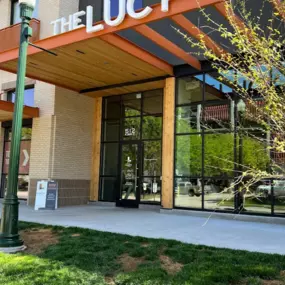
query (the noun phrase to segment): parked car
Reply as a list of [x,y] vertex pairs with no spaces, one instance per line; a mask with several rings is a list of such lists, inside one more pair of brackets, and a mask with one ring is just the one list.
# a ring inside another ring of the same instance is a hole
[[[193,182],[189,181],[191,180],[184,180],[180,179],[182,180],[178,180],[175,188],[175,192],[176,194],[178,193],[181,195],[188,195],[191,197],[195,196],[199,197],[202,193],[202,190],[201,185],[197,185],[193,184],[197,181]],[[196,184],[201,184],[199,183],[198,183]]]
[[285,180],[275,180],[274,179],[272,187],[270,181],[265,181],[264,184],[258,186],[256,190],[256,194],[260,197],[269,198],[271,198],[272,194],[271,192],[273,188],[273,190],[274,196],[277,198],[284,198],[285,200]]
[[[196,179],[186,180],[182,180],[182,177],[181,180],[178,180],[175,189],[175,194],[179,193],[181,195],[188,195],[191,197],[195,197],[193,196],[200,197],[202,194],[202,185],[200,180]],[[204,185],[204,192],[205,194],[216,193],[220,192],[220,191],[218,186],[212,183],[208,183]]]

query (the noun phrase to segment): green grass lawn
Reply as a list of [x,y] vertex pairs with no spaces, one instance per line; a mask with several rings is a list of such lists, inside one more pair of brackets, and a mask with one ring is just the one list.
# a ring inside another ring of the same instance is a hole
[[[77,228],[49,227],[35,224],[21,223],[20,227],[29,247],[28,251],[17,255],[10,255],[0,254],[0,285],[33,285],[58,284],[69,285],[86,284],[152,285],[166,285],[170,284],[187,285],[237,284],[242,285],[274,285],[285,284],[285,256],[264,254],[213,248],[204,246],[197,246],[169,240],[141,238]],[[267,242],[275,242],[271,240]]]

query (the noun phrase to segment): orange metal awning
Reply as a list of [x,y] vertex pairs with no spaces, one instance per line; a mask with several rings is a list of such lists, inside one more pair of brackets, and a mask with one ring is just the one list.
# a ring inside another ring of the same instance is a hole
[[[0,101],[0,122],[9,121],[10,121],[13,119],[14,107],[14,103],[1,100]],[[39,108],[24,106],[23,115],[23,119],[29,119],[39,117]]]

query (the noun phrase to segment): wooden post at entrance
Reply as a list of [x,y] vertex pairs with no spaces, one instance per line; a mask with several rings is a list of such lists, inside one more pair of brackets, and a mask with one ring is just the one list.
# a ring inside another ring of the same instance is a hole
[[164,92],[163,115],[163,135],[162,158],[162,207],[168,209],[173,208],[173,197],[174,185],[173,181],[174,179],[173,175],[174,171],[174,132],[175,110],[175,77],[166,78]]
[[91,201],[98,201],[99,197],[99,190],[100,168],[100,160],[101,138],[101,131],[102,109],[102,97],[97,97],[99,98],[95,98],[94,107],[94,116],[93,131],[92,152],[92,160],[91,177],[90,198]]

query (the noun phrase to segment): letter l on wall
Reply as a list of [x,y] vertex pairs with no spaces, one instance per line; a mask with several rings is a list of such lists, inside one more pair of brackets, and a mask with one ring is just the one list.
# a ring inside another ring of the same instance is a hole
[[93,25],[93,8],[92,6],[88,6],[87,8],[86,23],[86,32],[88,33],[92,33],[103,30],[104,29],[104,25],[102,24],[98,24],[94,26]]

